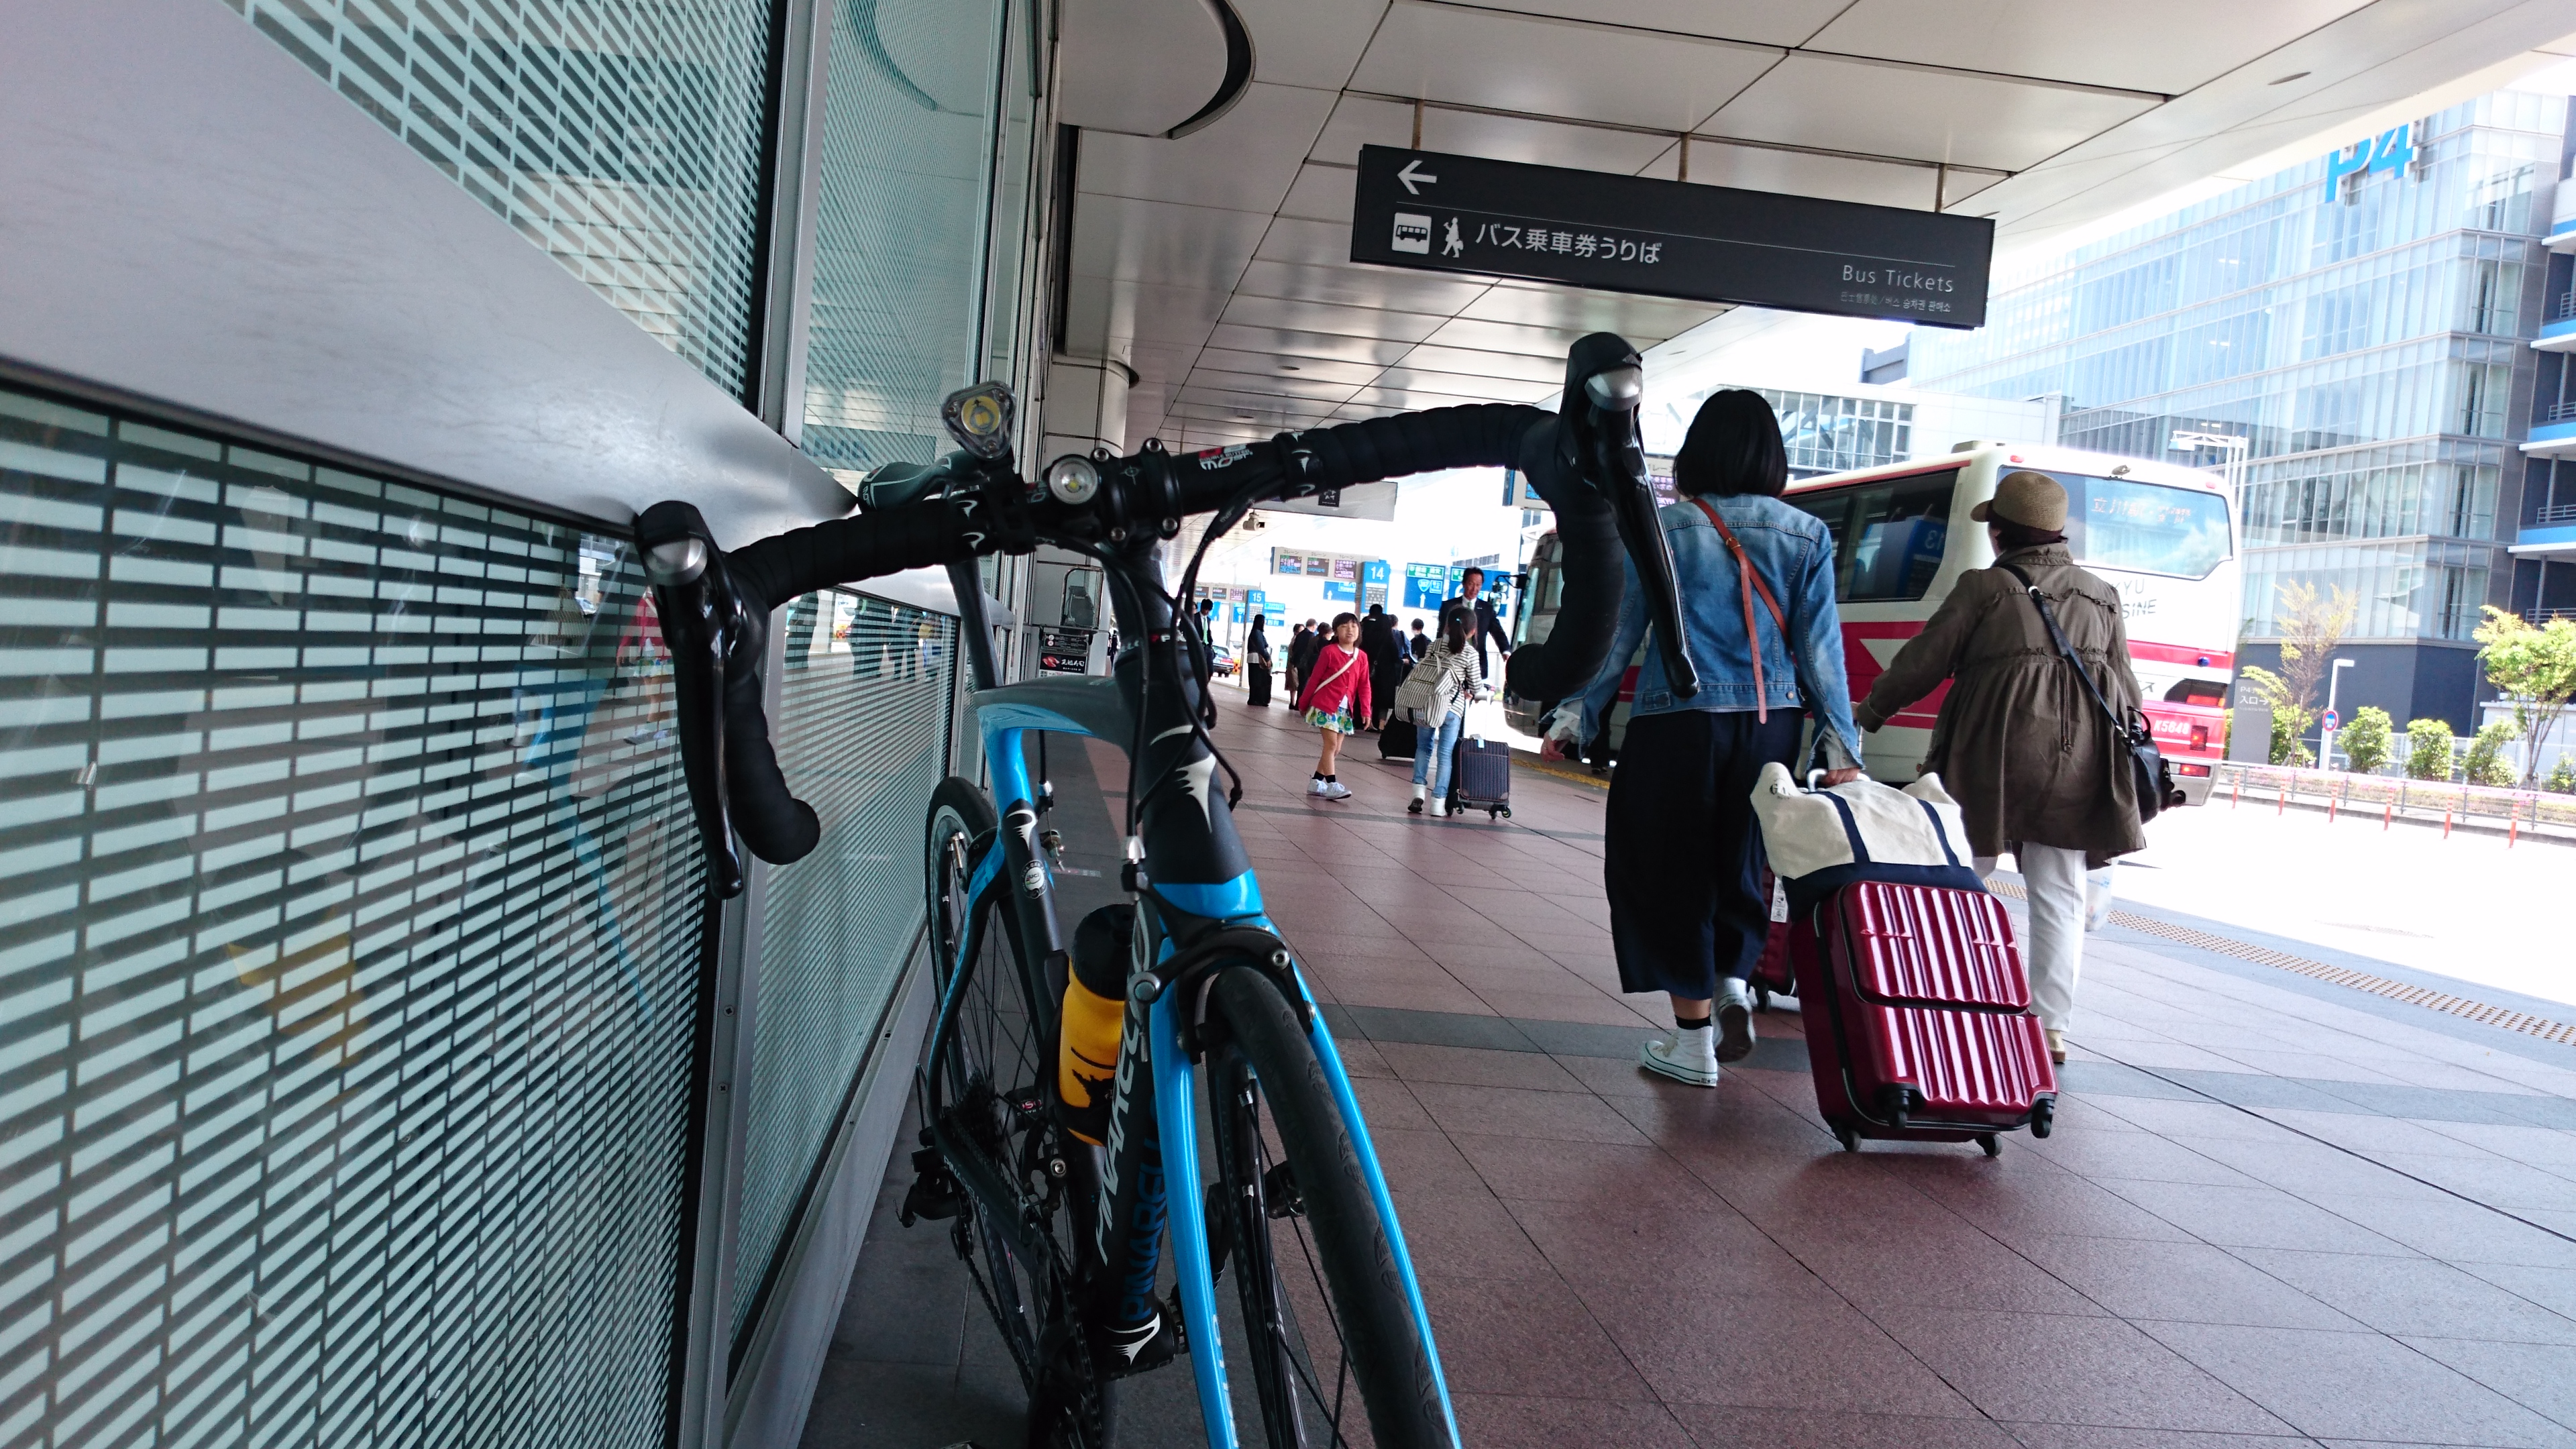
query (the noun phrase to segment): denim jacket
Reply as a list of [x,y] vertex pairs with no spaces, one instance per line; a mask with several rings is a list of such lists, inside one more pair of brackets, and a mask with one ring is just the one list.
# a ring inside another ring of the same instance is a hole
[[[1631,717],[1689,710],[1806,709],[1819,720],[1830,765],[1858,765],[1860,737],[1853,719],[1834,589],[1834,551],[1830,531],[1820,519],[1765,495],[1709,498],[1769,587],[1800,642],[1794,667],[1768,608],[1755,595],[1754,612],[1761,643],[1765,698],[1757,702],[1737,566],[1707,516],[1689,499],[1658,510],[1679,579],[1686,653],[1699,673],[1699,693],[1685,700],[1672,693],[1660,649],[1648,649],[1639,665]],[[1601,670],[1582,695],[1583,738],[1594,739],[1604,726],[1627,668],[1649,633],[1649,617],[1635,566],[1629,562],[1618,628]]]

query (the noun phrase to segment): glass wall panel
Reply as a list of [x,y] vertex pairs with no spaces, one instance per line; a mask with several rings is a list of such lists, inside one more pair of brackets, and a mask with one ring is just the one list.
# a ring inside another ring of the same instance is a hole
[[[994,158],[993,115],[1007,53],[1001,39],[1002,0],[882,0],[835,7],[831,33],[802,447],[848,482],[887,460],[927,461],[947,449],[937,404],[948,393],[977,379]],[[1016,249],[1018,226],[1001,231]]]
[[843,591],[804,596],[788,607],[777,744],[790,788],[824,820],[823,840],[807,858],[769,872],[762,914],[738,1229],[733,1311],[736,1333],[748,1330],[836,1126],[846,1094],[874,1040],[924,916],[922,824],[930,795],[946,771],[946,705],[956,687],[956,619]]
[[704,891],[671,731],[668,665],[638,571],[623,537],[11,391],[0,391],[0,1033],[0,1443],[36,1445],[208,1444],[649,1445],[661,1442],[668,1389]]
[[742,394],[747,372],[771,5],[757,0],[226,0],[256,27],[729,393]]

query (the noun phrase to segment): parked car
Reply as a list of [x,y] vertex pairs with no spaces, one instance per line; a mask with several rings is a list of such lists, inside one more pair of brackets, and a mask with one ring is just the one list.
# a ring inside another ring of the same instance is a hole
[[1229,647],[1221,645],[1211,645],[1212,674],[1217,677],[1232,678],[1239,672],[1240,665],[1234,653]]

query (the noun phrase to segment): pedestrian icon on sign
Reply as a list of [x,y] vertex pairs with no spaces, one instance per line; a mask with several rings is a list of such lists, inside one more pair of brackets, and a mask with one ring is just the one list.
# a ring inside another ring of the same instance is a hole
[[1394,251],[1428,255],[1430,249],[1432,219],[1427,215],[1399,212],[1394,215],[1392,245]]
[[1461,234],[1459,221],[1453,217],[1445,223],[1445,238],[1441,255],[1452,257],[1463,256],[1464,246]]

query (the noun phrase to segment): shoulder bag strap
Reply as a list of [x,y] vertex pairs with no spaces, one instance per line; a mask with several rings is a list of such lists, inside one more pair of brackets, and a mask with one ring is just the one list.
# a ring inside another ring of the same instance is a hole
[[1351,651],[1331,673],[1318,680],[1308,683],[1303,691],[1306,698],[1311,701],[1323,687],[1330,684],[1348,670],[1358,656],[1356,651]]
[[1742,546],[1720,515],[1704,497],[1694,496],[1691,500],[1711,522],[1737,566],[1757,700],[1757,720],[1767,723],[1767,690],[1765,686],[1753,600],[1757,590],[1782,637],[1794,664],[1796,647],[1782,611],[1766,582],[1761,579]]
[[2129,725],[2111,705],[2059,624],[2052,606],[2028,575],[2016,565],[1998,560],[1998,566],[2020,581],[2036,608],[2056,647],[2084,683],[2086,690],[2113,728],[2116,737],[2125,738],[2129,732]]

